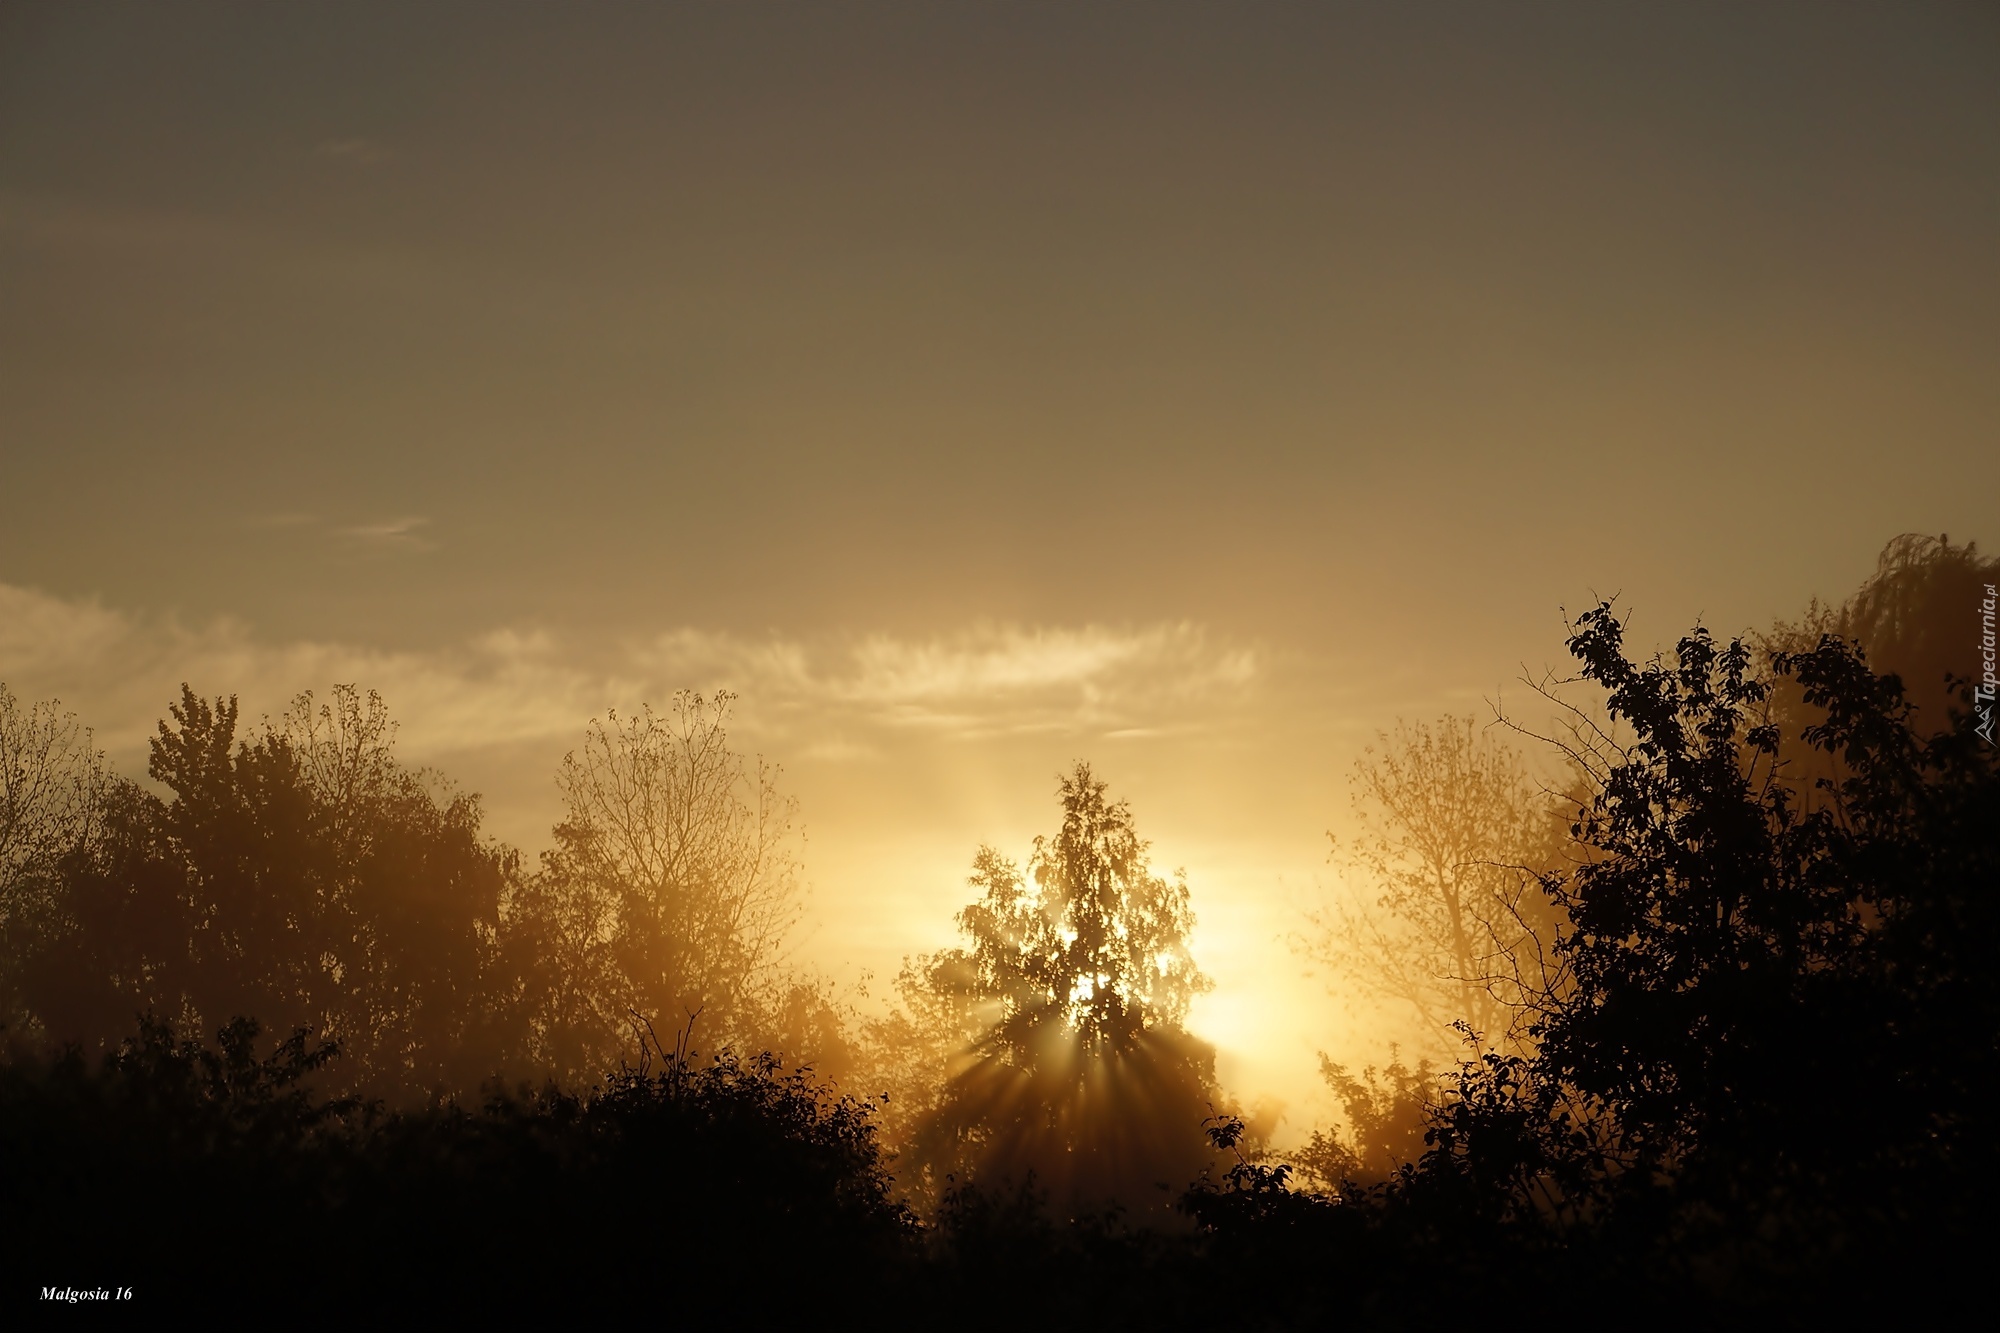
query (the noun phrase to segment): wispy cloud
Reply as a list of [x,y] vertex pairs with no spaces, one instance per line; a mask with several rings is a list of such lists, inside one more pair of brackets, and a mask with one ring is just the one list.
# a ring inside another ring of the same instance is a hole
[[739,695],[739,720],[754,740],[790,757],[830,762],[863,761],[921,735],[949,741],[1054,733],[1135,739],[1203,725],[1226,712],[1259,681],[1259,653],[1185,622],[1136,628],[979,626],[945,638],[907,639],[881,635],[813,640],[680,629],[585,659],[545,631],[504,627],[451,648],[419,652],[319,641],[272,642],[226,617],[196,625],[0,583],[0,678],[25,697],[63,697],[113,750],[138,751],[183,680],[205,693],[237,693],[249,716],[280,711],[296,692],[348,681],[381,691],[402,723],[404,743],[415,757],[530,741],[559,743],[607,708],[665,703],[676,688],[730,689]]
[[323,541],[331,541],[353,550],[380,554],[399,553],[419,553],[437,549],[441,542],[425,531],[432,522],[427,516],[405,515],[360,522],[341,523],[330,521],[317,514],[301,511],[276,511],[252,515],[242,520],[243,526],[254,531],[277,532],[299,532]]
[[1140,722],[1198,701],[1215,702],[1250,684],[1259,673],[1258,655],[1250,646],[1222,644],[1198,625],[1177,623],[1137,628],[979,626],[945,638],[915,640],[879,635],[816,644],[775,638],[761,642],[686,630],[660,635],[634,654],[655,673],[739,682],[734,688],[757,692],[794,708],[841,713],[896,728],[922,728],[970,738],[999,733],[1078,730],[1135,732]]
[[139,749],[183,681],[205,694],[238,694],[248,716],[278,712],[300,691],[348,681],[381,691],[404,724],[404,736],[417,755],[569,734],[594,712],[641,689],[640,683],[550,660],[530,635],[490,635],[458,649],[420,653],[308,640],[276,643],[260,638],[240,621],[224,618],[193,626],[175,617],[136,615],[0,583],[0,677],[20,696],[64,699],[113,751]]
[[423,516],[405,516],[385,520],[348,526],[335,529],[336,535],[364,549],[383,553],[396,552],[416,553],[436,549],[438,543],[421,532],[431,521]]

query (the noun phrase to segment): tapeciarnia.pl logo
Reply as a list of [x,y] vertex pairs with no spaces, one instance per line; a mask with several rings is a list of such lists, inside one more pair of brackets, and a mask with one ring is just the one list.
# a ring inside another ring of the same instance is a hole
[[1975,730],[1990,746],[1995,744],[1994,702],[2000,679],[1996,679],[1996,637],[1995,632],[1996,584],[1984,584],[1985,597],[1981,603],[1981,627],[1980,648],[1982,663],[1982,676],[1974,691],[1975,712],[1978,719]]

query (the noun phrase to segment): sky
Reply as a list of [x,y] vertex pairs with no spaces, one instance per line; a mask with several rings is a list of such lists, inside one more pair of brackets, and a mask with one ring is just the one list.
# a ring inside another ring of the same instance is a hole
[[145,737],[182,681],[275,715],[295,692],[351,681],[385,694],[407,754],[484,793],[493,831],[533,853],[560,809],[551,774],[591,717],[691,688],[734,690],[736,742],[781,764],[803,821],[811,906],[796,958],[879,997],[904,954],[945,945],[979,844],[1019,853],[1054,823],[1056,771],[1087,758],[1128,798],[1162,868],[1186,867],[1214,990],[1195,1011],[1235,1088],[1288,1100],[1294,1133],[1311,1127],[1316,1051],[1377,1059],[1388,1026],[1287,946],[1312,908],[1349,889],[1325,858],[1361,747],[1398,718],[1493,714],[1562,654],[1563,616],[1616,593],[1646,648],[1702,622],[1734,633],[1853,589],[1897,532],[1991,539],[2000,404],[2000,11],[1982,4],[150,5],[0,3],[0,681],[78,710],[125,773],[143,772]]

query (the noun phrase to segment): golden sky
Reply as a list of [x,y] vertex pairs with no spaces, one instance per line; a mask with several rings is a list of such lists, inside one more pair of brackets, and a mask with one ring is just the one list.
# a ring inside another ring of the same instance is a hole
[[2000,12],[1978,5],[482,5],[0,7],[0,680],[78,708],[129,773],[178,681],[274,712],[293,691],[351,679],[384,691],[410,754],[487,793],[496,831],[533,850],[557,810],[551,770],[591,714],[693,685],[740,692],[738,740],[784,764],[807,827],[814,928],[798,956],[844,978],[943,942],[979,842],[1018,852],[1052,821],[1055,771],[1088,757],[1133,804],[1162,864],[1188,869],[1215,991],[1196,1013],[1240,1088],[1309,1099],[1315,1049],[1368,1055],[1365,1022],[1336,1012],[1280,941],[1334,881],[1323,855],[1358,747],[1396,717],[1479,712],[1521,673],[1560,658],[1561,608],[1620,591],[1648,644],[1704,619],[1733,631],[1853,588],[1895,532],[1990,536],[2000,389]]

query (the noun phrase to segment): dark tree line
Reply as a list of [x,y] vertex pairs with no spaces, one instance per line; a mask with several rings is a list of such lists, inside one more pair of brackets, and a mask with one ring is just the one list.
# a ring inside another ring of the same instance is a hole
[[[225,1300],[307,1321],[419,1301],[447,1311],[648,1312],[759,1324],[844,1315],[997,1327],[1399,1327],[1451,1319],[1798,1324],[1901,1315],[1978,1287],[2000,1139],[2000,767],[1957,692],[1911,693],[1832,622],[1754,644],[1694,630],[1669,653],[1634,661],[1613,608],[1600,604],[1574,624],[1568,646],[1603,712],[1580,720],[1567,847],[1489,882],[1472,853],[1441,842],[1416,903],[1505,908],[1535,942],[1534,966],[1505,968],[1506,1037],[1472,1031],[1455,1068],[1327,1073],[1349,1105],[1356,1137],[1276,1161],[1220,1100],[1210,1054],[1182,1025],[1197,990],[1186,884],[1153,874],[1130,811],[1083,765],[1060,782],[1061,825],[1022,866],[983,848],[960,947],[911,963],[898,1010],[859,1040],[895,1087],[887,1106],[849,1096],[781,1050],[787,1023],[829,1025],[827,1004],[768,965],[787,903],[782,805],[704,729],[719,713],[605,726],[566,771],[570,815],[539,873],[479,835],[477,804],[389,757],[382,713],[350,691],[244,739],[232,706],[184,694],[152,748],[160,796],[106,776],[72,726],[1,696],[0,944],[11,1052],[0,1066],[0,1255],[17,1298],[49,1285],[143,1284],[159,1303]],[[690,1050],[708,1002],[739,1052]],[[1483,954],[1437,950],[1439,979],[1460,988]],[[1921,557],[1948,573],[1976,559],[1950,547]],[[1448,737],[1451,757],[1516,780]]]
[[519,1004],[501,960],[500,909],[511,868],[507,854],[481,838],[476,800],[441,788],[390,758],[381,703],[341,691],[332,707],[295,709],[290,726],[241,739],[234,701],[207,702],[186,689],[152,743],[149,769],[164,797],[127,781],[106,781],[91,826],[7,883],[4,969],[10,1038],[103,1047],[129,1031],[137,1013],[191,1032],[212,1030],[236,1017],[307,1027],[341,1044],[343,1080],[358,1090],[398,1098],[471,1088],[509,1064],[507,1027]]
[[811,1302],[864,1300],[888,1288],[913,1258],[915,1229],[876,1153],[868,1109],[767,1058],[692,1060],[684,1050],[626,1069],[586,1096],[553,1088],[398,1113],[313,1091],[313,1076],[336,1055],[299,1033],[260,1056],[254,1022],[231,1023],[213,1044],[189,1041],[152,1022],[96,1065],[75,1052],[0,1065],[0,1249],[13,1303],[35,1299],[41,1286],[131,1285],[140,1308],[309,1324],[412,1308],[579,1318],[625,1309],[732,1317],[754,1325],[786,1321]]
[[23,711],[0,686],[0,747],[11,752],[0,824],[0,1022],[12,1044],[114,1048],[141,1013],[191,1034],[248,1016],[279,1032],[302,1026],[338,1043],[343,1056],[326,1072],[342,1089],[400,1104],[472,1094],[496,1075],[588,1086],[636,1057],[643,1034],[700,1022],[704,1046],[782,1050],[796,1062],[827,1057],[828,991],[777,966],[797,896],[786,845],[791,816],[768,769],[751,770],[725,744],[726,700],[680,695],[670,716],[594,724],[559,776],[569,811],[537,870],[483,833],[478,799],[398,760],[384,703],[344,685],[324,705],[305,694],[277,724],[245,728],[233,699],[206,700],[185,687],[150,744],[151,790],[108,774],[78,726],[47,705]]
[[[1758,665],[1751,646],[1694,631],[1667,657],[1631,662],[1611,606],[1581,616],[1569,647],[1630,739],[1603,738],[1609,757],[1571,832],[1587,856],[1542,881],[1563,922],[1552,944],[1564,978],[1544,996],[1517,1051],[1487,1051],[1460,1066],[1428,1106],[1424,1149],[1384,1183],[1311,1199],[1285,1189],[1290,1168],[1245,1160],[1189,1202],[1212,1236],[1251,1263],[1341,1252],[1404,1274],[1429,1269],[1452,1291],[1557,1292],[1606,1310],[1612,1301],[1648,1317],[1811,1323],[1865,1313],[1891,1318],[1971,1294],[1984,1267],[2000,1120],[2000,766],[1962,706],[1945,730],[1917,729],[1899,678],[1874,674],[1858,648],[1832,635]],[[1789,683],[1810,718],[1792,739],[1822,761],[1801,781],[1775,762],[1786,741],[1771,695]],[[1358,1271],[1336,1261],[1313,1309],[1329,1315]]]

